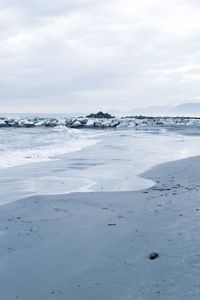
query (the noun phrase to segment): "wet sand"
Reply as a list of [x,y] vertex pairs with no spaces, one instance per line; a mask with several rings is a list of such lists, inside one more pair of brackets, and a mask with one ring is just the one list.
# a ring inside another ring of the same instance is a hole
[[[200,227],[200,156],[173,162],[158,166],[145,173],[143,176],[156,182],[155,186],[143,191],[127,192],[116,192],[78,193],[62,195],[35,196],[4,205],[0,207],[0,299],[7,300],[19,299],[24,300],[54,299],[71,300],[133,300],[173,299],[180,300],[191,299],[195,300],[200,298],[200,243],[199,239]],[[152,252],[160,253],[156,260],[149,260],[148,255]]]
[[53,157],[51,161],[26,164],[21,166],[15,166],[8,168],[0,169],[0,205],[32,196],[41,195],[64,194],[76,192],[102,192],[131,191],[140,190],[151,187],[154,183],[150,180],[137,176],[156,165],[189,157],[200,155],[200,141],[197,137],[189,136],[183,136],[176,132],[156,131],[147,131],[118,130],[108,132],[104,135],[99,137],[97,144],[83,149],[60,156]]

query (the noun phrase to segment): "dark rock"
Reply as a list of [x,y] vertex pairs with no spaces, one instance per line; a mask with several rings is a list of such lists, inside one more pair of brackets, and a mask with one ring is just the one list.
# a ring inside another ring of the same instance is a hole
[[114,128],[118,126],[120,124],[119,120],[112,120],[112,121],[109,126],[110,127]]
[[45,126],[48,127],[56,127],[58,123],[58,120],[54,119],[49,119],[45,120]]
[[89,115],[85,117],[90,118],[99,118],[99,119],[103,118],[110,119],[115,117],[113,116],[108,113],[104,113],[100,111],[101,112],[95,113],[97,114],[92,113]]
[[19,127],[19,126],[18,122],[13,119],[6,119],[5,122],[9,127]]
[[153,253],[149,254],[149,256],[148,256],[150,260],[154,260],[158,258],[159,256],[159,254],[155,252],[151,252]]
[[95,122],[94,123],[94,127],[97,128],[109,128],[110,121],[109,123],[109,121],[100,119],[101,120],[99,120]]
[[86,118],[78,118],[78,121],[80,121],[82,125],[86,125],[88,121],[88,119]]

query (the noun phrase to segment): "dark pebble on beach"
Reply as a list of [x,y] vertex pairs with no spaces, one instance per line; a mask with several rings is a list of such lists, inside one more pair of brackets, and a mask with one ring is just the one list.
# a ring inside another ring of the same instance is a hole
[[148,256],[150,260],[154,260],[158,258],[159,256],[159,254],[155,252],[152,253]]

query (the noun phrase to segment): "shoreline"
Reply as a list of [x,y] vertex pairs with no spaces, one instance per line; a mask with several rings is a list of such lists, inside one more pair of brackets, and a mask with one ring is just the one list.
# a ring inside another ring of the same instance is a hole
[[101,139],[94,145],[75,152],[67,153],[65,155],[56,157],[50,161],[24,165],[0,170],[0,176],[1,194],[0,205],[30,196],[37,195],[62,194],[75,192],[104,191],[126,191],[141,190],[155,184],[150,180],[138,175],[158,164],[176,160],[178,158],[192,157],[199,154],[200,142],[198,138],[188,136],[184,137],[176,133],[166,132],[154,132],[122,130],[113,132]]
[[[0,207],[1,266],[0,271],[0,298],[6,300],[20,299],[25,300],[45,299],[78,300],[99,300],[103,299],[116,300],[140,299],[145,300],[160,299],[164,300],[173,299],[179,300],[192,299],[199,299],[200,293],[199,284],[200,246],[198,230],[200,223],[199,215],[200,211],[200,185],[198,179],[200,175],[200,155],[181,160],[162,164],[152,168],[141,175],[156,182],[155,186],[143,191],[78,193],[59,195],[35,196],[4,205]],[[154,261],[149,261],[148,256],[151,252],[157,252],[161,255]]]

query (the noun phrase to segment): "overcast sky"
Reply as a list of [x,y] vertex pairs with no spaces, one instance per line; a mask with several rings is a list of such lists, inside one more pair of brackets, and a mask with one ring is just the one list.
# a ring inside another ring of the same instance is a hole
[[33,112],[63,112],[107,110],[113,109],[122,110],[129,110],[135,107],[156,104],[174,104],[184,102],[200,102],[200,0],[29,0],[0,0],[0,111]]

